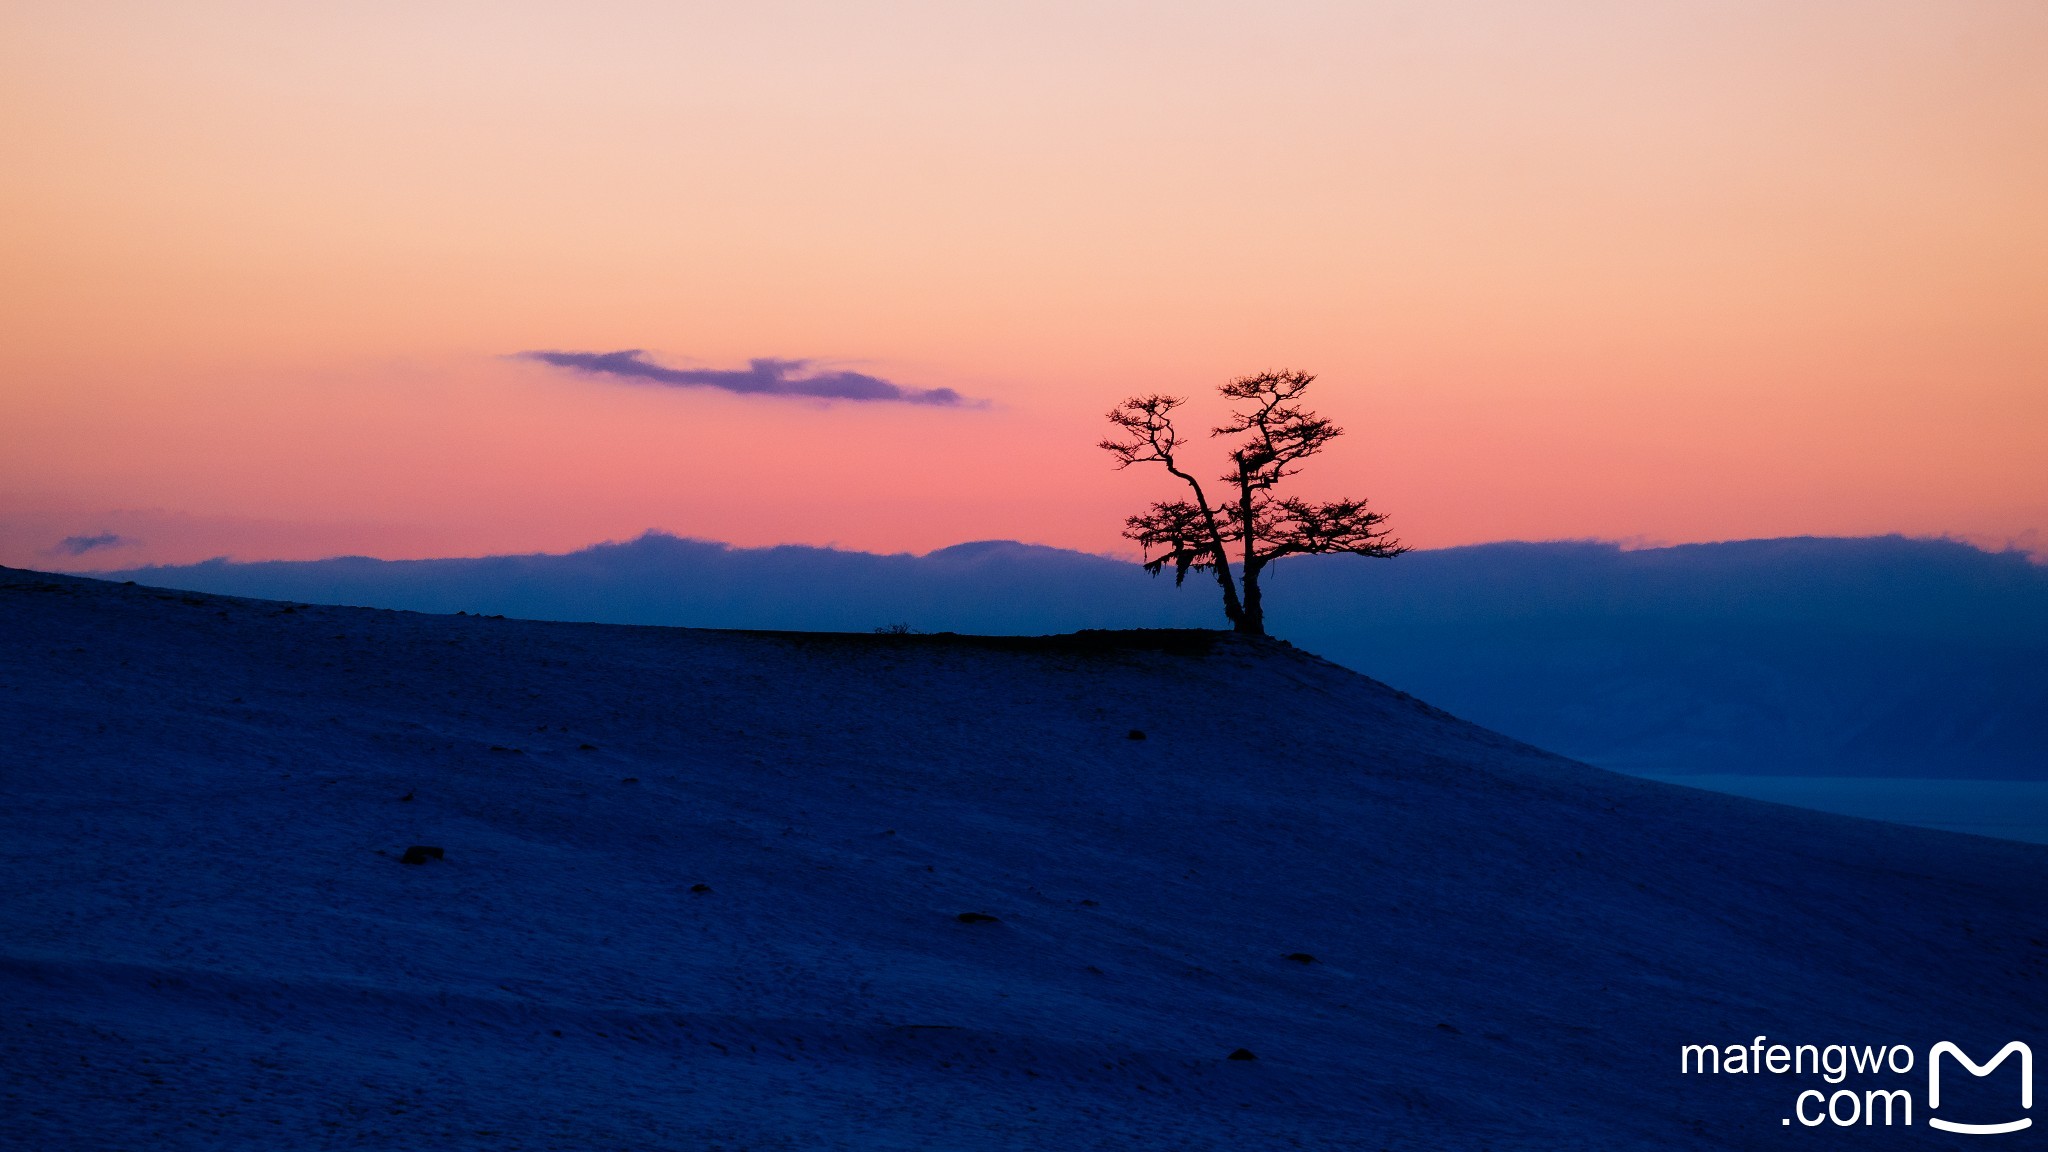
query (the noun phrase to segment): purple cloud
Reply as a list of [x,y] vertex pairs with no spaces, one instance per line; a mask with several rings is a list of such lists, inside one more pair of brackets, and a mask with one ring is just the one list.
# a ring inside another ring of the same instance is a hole
[[77,535],[66,537],[51,550],[62,555],[77,556],[102,549],[126,546],[137,542],[128,538],[109,532],[104,532],[94,535]]
[[668,368],[647,360],[643,351],[585,352],[540,350],[520,353],[519,357],[583,373],[678,387],[709,387],[744,395],[794,396],[830,400],[877,401],[954,407],[967,402],[961,394],[950,388],[918,389],[905,387],[875,376],[849,371],[806,373],[810,360],[750,359],[748,368],[740,370]]

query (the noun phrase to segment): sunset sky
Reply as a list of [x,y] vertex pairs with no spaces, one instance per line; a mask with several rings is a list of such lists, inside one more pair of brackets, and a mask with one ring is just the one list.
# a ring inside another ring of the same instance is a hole
[[1160,475],[1115,472],[1099,449],[1105,409],[1135,391],[1193,394],[1198,427],[1214,421],[1217,383],[1268,367],[1318,372],[1317,404],[1351,431],[1298,481],[1305,496],[1367,495],[1413,545],[1586,537],[1667,542],[1800,534],[1943,533],[2048,553],[2048,4],[2015,2],[872,4],[8,3],[0,6],[0,563],[49,569],[360,553],[404,557],[568,549],[653,528],[747,545],[796,542],[895,552],[998,537],[1118,553],[1121,516],[1168,492]]

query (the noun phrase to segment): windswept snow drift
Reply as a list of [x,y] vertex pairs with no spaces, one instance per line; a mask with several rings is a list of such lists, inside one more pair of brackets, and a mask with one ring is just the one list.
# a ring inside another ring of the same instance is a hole
[[[1038,640],[711,632],[291,606],[0,570],[0,852],[0,1145],[40,1148],[1172,1148],[1741,1147],[1812,1142],[1814,1133],[1778,1122],[1812,1078],[1678,1075],[1685,1043],[1961,1043],[1982,1056],[2048,1021],[2047,849],[1838,818],[1610,775],[1502,738],[1303,652],[1203,633],[1100,634]],[[1924,1143],[1924,1121],[1911,1130],[1858,1129],[1858,1147]],[[412,844],[445,849],[419,867],[398,863]]]

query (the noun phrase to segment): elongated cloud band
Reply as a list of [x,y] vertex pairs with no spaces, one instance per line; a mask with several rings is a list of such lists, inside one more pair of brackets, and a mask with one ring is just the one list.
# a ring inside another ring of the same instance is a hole
[[526,351],[519,357],[584,373],[676,387],[708,387],[745,395],[792,396],[831,400],[898,402],[923,405],[956,406],[966,402],[963,396],[952,388],[918,389],[905,387],[878,377],[850,371],[806,373],[810,360],[752,359],[745,370],[667,368],[646,359],[643,351],[637,349],[608,352]]
[[51,549],[55,553],[70,556],[78,556],[101,549],[125,546],[136,542],[112,532],[102,532],[94,535],[77,535],[66,537]]

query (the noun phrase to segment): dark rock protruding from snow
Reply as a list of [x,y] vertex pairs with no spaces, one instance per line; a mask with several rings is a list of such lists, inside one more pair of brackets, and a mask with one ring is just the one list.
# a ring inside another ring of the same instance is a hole
[[422,865],[432,860],[445,859],[445,853],[443,848],[435,846],[412,845],[406,849],[400,859],[400,863],[410,865]]
[[959,913],[956,918],[959,922],[971,924],[982,923],[995,923],[1000,922],[998,917],[986,913],[970,911]]

